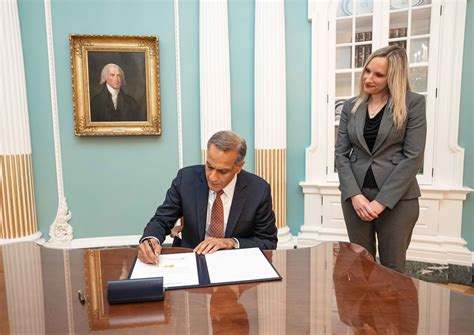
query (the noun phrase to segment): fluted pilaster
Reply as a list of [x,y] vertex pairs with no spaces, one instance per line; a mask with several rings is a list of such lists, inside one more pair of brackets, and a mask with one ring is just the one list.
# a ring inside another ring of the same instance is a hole
[[35,239],[41,236],[37,229],[36,212],[35,206],[31,152],[31,146],[25,76],[17,3],[16,0],[5,0],[0,2],[0,39],[2,43],[0,50],[0,71],[1,75],[0,87],[0,173],[0,243],[10,239],[20,238]]
[[292,238],[286,223],[286,73],[284,0],[271,1],[257,0],[255,14],[255,159],[255,172],[268,181],[272,188],[272,194],[279,232],[279,247],[292,247]]
[[200,53],[200,102],[201,124],[201,147],[204,153],[209,138],[218,130],[231,130],[231,110],[230,87],[229,41],[228,27],[227,0],[215,0],[213,1],[200,1],[199,7],[200,13],[200,43],[199,47]]

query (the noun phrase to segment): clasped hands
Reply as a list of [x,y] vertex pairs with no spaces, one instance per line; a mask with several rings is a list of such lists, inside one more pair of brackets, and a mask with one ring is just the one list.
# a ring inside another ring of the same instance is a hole
[[[213,253],[218,250],[225,249],[232,249],[235,247],[236,243],[233,238],[219,238],[209,237],[197,245],[192,251],[200,254],[204,254]],[[138,258],[143,262],[151,264],[159,264],[159,256],[161,253],[162,248],[158,241],[152,238],[150,239],[146,239],[141,242],[138,247]]]
[[362,221],[370,222],[375,219],[385,210],[386,206],[383,205],[376,200],[370,201],[362,194],[359,194],[352,197],[351,199],[353,207],[356,213]]

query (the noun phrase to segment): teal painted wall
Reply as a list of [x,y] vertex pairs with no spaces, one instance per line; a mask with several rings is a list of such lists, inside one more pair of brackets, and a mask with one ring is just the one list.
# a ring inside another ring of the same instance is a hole
[[228,12],[230,71],[231,90],[232,130],[238,133],[246,139],[248,149],[245,161],[245,169],[254,172],[254,95],[254,30],[255,8],[254,1],[250,0],[228,0]]
[[[65,191],[72,218],[75,238],[139,234],[159,203],[164,199],[165,193],[178,167],[178,148],[173,1],[122,0],[71,1],[53,1],[52,6],[56,76]],[[78,138],[73,135],[73,113],[68,38],[69,33],[92,34],[156,35],[160,37],[161,101],[163,135],[159,137]],[[56,178],[43,0],[19,0],[19,11],[26,72],[32,143],[37,211],[39,227],[45,238],[56,214],[57,206]],[[286,0],[285,8],[287,88],[287,222],[293,235],[297,235],[303,220],[303,196],[299,183],[305,179],[305,149],[310,145],[311,95],[311,27],[307,13],[307,0]],[[254,28],[255,7],[253,0],[228,0],[230,54],[232,128],[246,138],[249,146],[246,169],[254,171]],[[200,163],[199,72],[199,6],[197,1],[181,0],[180,5],[180,39],[183,149],[184,165]],[[465,43],[459,144],[466,149],[464,185],[474,187],[473,136],[471,132],[473,99],[472,95],[474,60],[473,41],[467,37],[473,35],[473,2],[469,0]],[[474,249],[473,227],[474,207],[473,195],[464,204],[462,236],[469,242],[470,250]]]
[[[474,135],[473,130],[474,120],[473,116],[474,112],[474,97],[473,93],[474,81],[474,1],[470,0],[467,3],[467,14],[465,30],[462,83],[459,140],[459,145],[465,149],[464,172],[464,176],[463,185],[474,189]],[[474,194],[470,193],[463,205],[462,236],[468,243],[469,250],[474,250]]]
[[[173,1],[115,1],[52,1],[52,10],[58,109],[61,139],[64,185],[68,206],[72,213],[71,223],[75,238],[139,234],[159,203],[164,199],[165,192],[178,167],[174,27]],[[74,136],[72,97],[68,37],[70,33],[90,34],[158,35],[160,39],[161,113],[162,123],[162,137],[114,137],[82,138]],[[57,202],[49,86],[49,81],[44,16],[42,1],[19,1],[19,8],[22,36],[24,47],[31,129],[37,211],[39,227],[44,236],[48,236],[49,227],[56,215]],[[195,59],[195,52],[188,57]]]
[[305,150],[311,143],[311,24],[308,18],[307,1],[301,0],[291,0],[285,2],[286,55],[287,81],[286,87],[287,91],[287,224],[291,231],[292,235],[297,236],[300,227],[304,222],[304,197],[299,183],[305,180]]
[[189,1],[180,1],[179,14],[180,12],[180,54],[181,60],[180,64],[181,70],[181,91],[183,139],[183,156],[184,166],[199,164],[201,163],[200,128],[199,70],[199,5],[198,1]]

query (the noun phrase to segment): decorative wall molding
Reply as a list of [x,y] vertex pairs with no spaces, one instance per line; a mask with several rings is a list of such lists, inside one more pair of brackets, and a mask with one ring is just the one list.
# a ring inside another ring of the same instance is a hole
[[175,38],[175,51],[176,73],[176,88],[177,110],[178,149],[178,160],[179,168],[183,168],[183,149],[182,112],[181,89],[181,81],[180,58],[180,36],[179,13],[179,0],[174,0],[174,18],[175,26],[174,24]]
[[200,81],[201,149],[205,150],[207,146],[207,142],[211,135],[220,130],[231,130],[231,107],[230,84],[229,36],[228,29],[227,0],[216,0],[214,1],[199,1],[199,41]]
[[50,227],[49,233],[50,237],[49,243],[67,243],[73,239],[73,230],[69,222],[71,218],[71,213],[68,208],[64,190],[61,150],[59,123],[56,81],[54,51],[53,33],[51,7],[51,0],[44,0],[47,43],[48,57],[50,83],[51,105],[53,126],[53,130],[55,153],[56,170],[57,178],[58,206],[56,217]]

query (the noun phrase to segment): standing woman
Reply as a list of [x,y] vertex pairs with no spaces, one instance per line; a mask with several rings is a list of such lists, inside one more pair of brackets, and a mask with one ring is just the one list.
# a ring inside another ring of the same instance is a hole
[[416,174],[422,166],[426,135],[426,121],[425,100],[423,96],[410,91],[408,79],[408,64],[405,50],[396,46],[389,46],[379,49],[370,55],[362,71],[359,84],[359,95],[346,101],[343,107],[338,132],[335,153],[340,184],[342,209],[350,241],[364,247],[375,257],[377,236],[379,256],[381,264],[400,272],[404,272],[406,255],[414,226],[418,218],[420,189],[416,179]]

